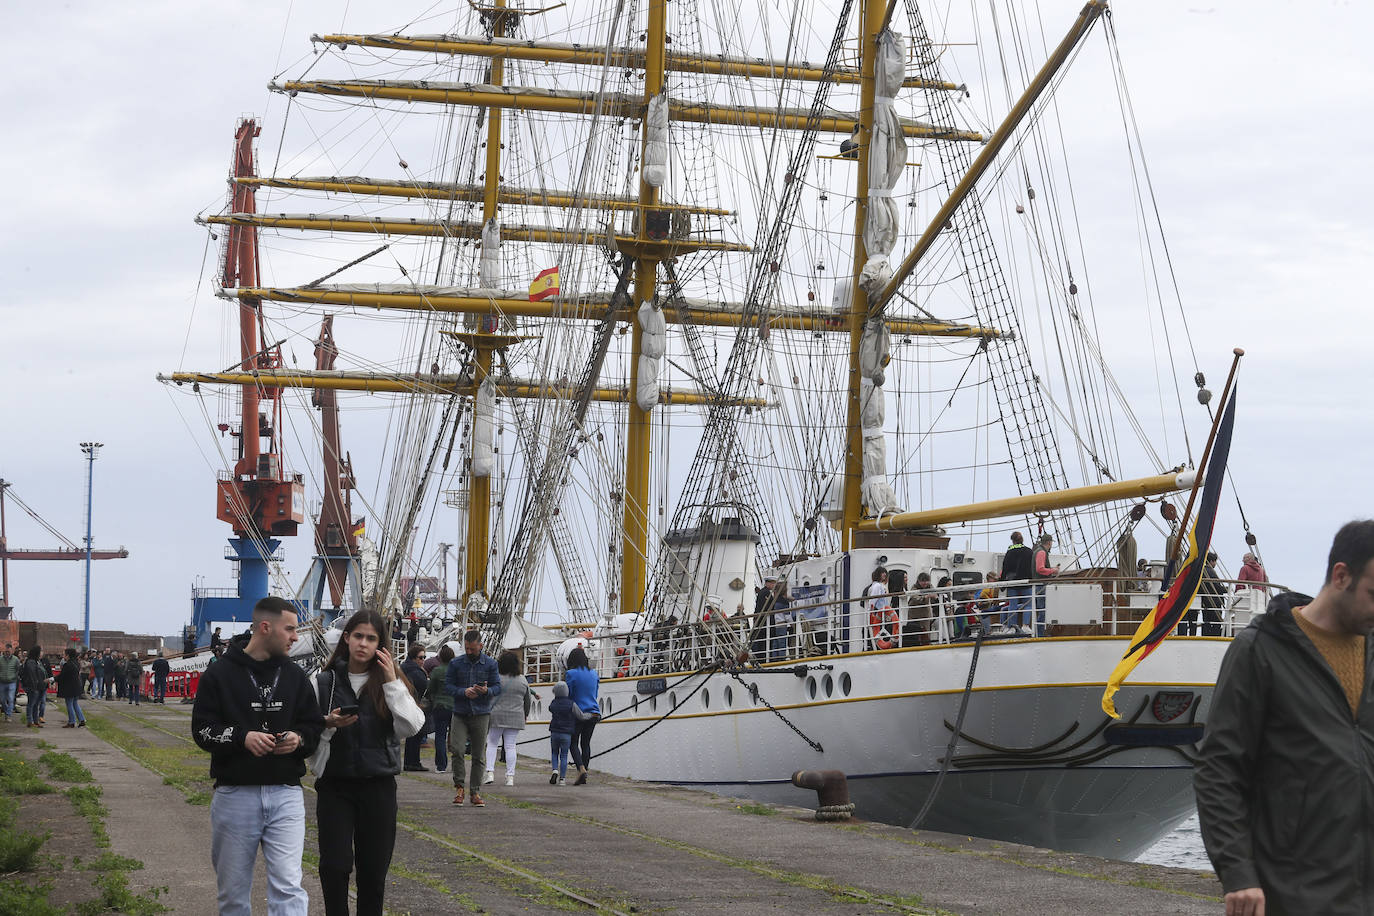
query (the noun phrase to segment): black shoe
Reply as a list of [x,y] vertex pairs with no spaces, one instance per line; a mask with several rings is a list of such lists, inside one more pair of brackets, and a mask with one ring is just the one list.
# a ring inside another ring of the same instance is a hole
[[587,784],[587,777],[585,772],[581,772],[578,776],[574,783],[575,786],[578,786]]
[[429,768],[422,765],[405,765],[403,769],[407,772],[428,772]]

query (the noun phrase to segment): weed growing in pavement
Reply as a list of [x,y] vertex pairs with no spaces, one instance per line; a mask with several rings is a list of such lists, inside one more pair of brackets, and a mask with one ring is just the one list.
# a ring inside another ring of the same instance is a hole
[[32,794],[46,794],[53,791],[52,787],[46,784],[40,777],[36,767],[16,754],[0,752],[0,795],[14,796]]
[[[49,834],[37,835],[19,831],[13,828],[18,808],[18,801],[0,798],[0,875],[32,870],[36,864],[39,857],[39,851],[48,838]],[[7,912],[0,906],[0,913]]]
[[163,777],[163,783],[180,790],[190,805],[208,806],[212,798],[205,754],[191,745],[184,748],[155,746],[114,724],[104,717],[90,716],[87,724],[97,736],[119,748],[143,766]]
[[91,785],[89,786],[75,786],[67,789],[65,793],[76,812],[87,819],[90,825],[95,843],[99,848],[108,848],[111,843],[104,826],[104,818],[108,811],[101,800],[103,790],[99,786]]
[[154,888],[146,894],[135,894],[129,889],[127,874],[124,870],[112,870],[99,873],[94,882],[101,895],[95,899],[78,904],[75,908],[76,916],[98,916],[103,913],[112,912],[134,916],[152,916],[170,911],[158,899],[168,889],[164,887]]
[[64,910],[49,903],[48,895],[52,888],[52,881],[45,881],[33,887],[17,881],[0,881],[0,914],[19,916],[65,916]]
[[70,754],[50,751],[39,756],[39,762],[48,768],[49,777],[63,782],[82,783],[90,783],[93,778],[92,773]]

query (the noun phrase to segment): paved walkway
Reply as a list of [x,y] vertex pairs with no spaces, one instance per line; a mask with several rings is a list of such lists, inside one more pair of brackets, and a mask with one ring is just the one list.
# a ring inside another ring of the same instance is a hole
[[[866,823],[822,825],[802,808],[776,808],[771,815],[748,814],[738,801],[692,790],[654,787],[597,774],[588,787],[550,787],[540,759],[522,759],[516,787],[487,786],[487,808],[454,808],[448,774],[406,774],[400,781],[401,825],[387,893],[388,912],[425,914],[442,912],[549,913],[588,904],[613,912],[723,913],[835,913],[1090,914],[1140,912],[1155,914],[1220,914],[1220,888],[1211,874],[1107,860]],[[208,807],[188,805],[182,792],[86,730],[28,731],[18,727],[20,738],[38,735],[83,759],[104,787],[115,850],[146,862],[130,881],[140,887],[168,885],[176,913],[214,913],[214,877],[209,862]],[[91,703],[91,710],[158,747],[187,749],[190,707]],[[319,905],[318,885],[306,867],[314,913]],[[798,791],[798,804],[812,803],[811,793]],[[264,900],[260,874],[255,899]]]

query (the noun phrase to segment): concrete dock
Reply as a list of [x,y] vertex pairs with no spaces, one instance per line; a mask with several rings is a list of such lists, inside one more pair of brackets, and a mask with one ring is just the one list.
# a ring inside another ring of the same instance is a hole
[[[400,778],[400,827],[386,899],[388,913],[543,913],[592,910],[620,913],[756,914],[761,913],[1149,914],[1220,914],[1221,889],[1210,873],[1135,864],[864,822],[818,824],[807,807],[762,806],[692,790],[652,786],[593,773],[589,786],[550,787],[543,744],[523,747],[515,787],[486,786],[486,808],[454,807],[449,774],[409,773]],[[34,758],[39,738],[85,763],[102,787],[114,851],[145,863],[128,877],[135,891],[165,885],[164,901],[178,914],[214,914],[215,884],[209,858],[208,758],[190,743],[189,706],[90,701],[83,704],[93,728],[63,730],[54,706],[46,729],[26,729],[19,715],[0,734],[20,740],[20,753]],[[323,911],[313,873],[316,844],[312,823],[306,844],[306,873],[314,913]],[[258,874],[255,911],[266,912],[262,875]],[[797,806],[815,806],[814,793],[797,789]],[[307,791],[307,808],[313,819],[314,797]]]

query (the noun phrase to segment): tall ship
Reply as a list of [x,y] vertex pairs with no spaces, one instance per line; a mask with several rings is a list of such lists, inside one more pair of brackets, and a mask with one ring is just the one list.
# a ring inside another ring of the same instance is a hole
[[[536,681],[556,679],[572,645],[585,645],[603,679],[594,769],[772,802],[801,802],[794,770],[842,770],[858,817],[1122,858],[1133,858],[1192,812],[1191,767],[1228,635],[1264,608],[1259,588],[1217,598],[1214,623],[1148,654],[1116,696],[1120,720],[1102,712],[1103,687],[1179,558],[1217,409],[1204,371],[1224,375],[1232,344],[1192,339],[1155,201],[1108,6],[987,2],[962,11],[872,0],[710,6],[687,0],[531,5],[479,0],[404,22],[310,36],[310,53],[270,83],[274,118],[237,123],[224,207],[198,216],[217,251],[215,286],[225,305],[223,370],[183,368],[158,377],[195,404],[222,456],[216,515],[231,526],[235,590],[197,590],[193,628],[239,619],[268,591],[296,597],[305,619],[325,624],[364,605],[426,620],[430,640],[477,626],[491,646],[517,646]],[[1048,575],[1009,579],[1003,566],[1014,532],[1028,550],[1049,534]],[[313,522],[313,563],[302,581],[287,581],[278,545]],[[547,724],[540,689],[527,737]]]

